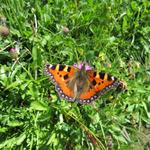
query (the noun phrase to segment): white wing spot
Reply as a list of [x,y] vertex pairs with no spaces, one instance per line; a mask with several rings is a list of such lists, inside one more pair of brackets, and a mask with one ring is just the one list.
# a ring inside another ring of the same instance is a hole
[[63,93],[61,89],[59,92],[62,93]]
[[65,95],[64,94],[61,95],[64,99]]
[[90,100],[87,100],[87,103],[90,103]]
[[97,98],[96,94],[95,96],[94,94],[94,98]]
[[111,79],[114,80],[114,77],[112,75]]
[[92,100],[95,98],[91,97],[91,101]]

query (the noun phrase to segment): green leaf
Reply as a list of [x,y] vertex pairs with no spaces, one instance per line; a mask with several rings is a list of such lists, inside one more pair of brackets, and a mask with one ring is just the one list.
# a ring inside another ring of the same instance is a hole
[[0,143],[0,149],[4,148],[7,149],[5,148],[9,149],[14,146],[14,145],[16,142],[16,138],[14,137],[10,139],[6,139],[4,142]]
[[114,135],[113,136],[116,140],[121,142],[122,144],[122,142],[127,144],[128,143],[126,139],[122,136],[118,136]]
[[55,142],[57,138],[56,137],[56,133],[51,133],[51,135],[47,143],[47,145],[49,145],[53,143],[55,143]]
[[16,81],[14,82],[8,86],[7,85],[7,89],[6,87],[5,90],[12,89],[17,87],[24,81]]
[[39,46],[34,46],[32,49],[32,55],[33,61],[35,65],[41,65],[41,59],[42,61],[41,56],[41,50]]
[[30,108],[34,110],[48,111],[49,109],[49,107],[44,103],[38,101],[34,101],[32,102],[31,103]]
[[16,120],[12,120],[14,121],[9,121],[8,124],[8,126],[14,127],[23,125],[23,122],[22,122]]
[[122,24],[123,31],[126,31],[128,26],[127,21],[127,17],[125,15],[123,18],[123,26]]
[[24,140],[25,140],[26,136],[26,134],[24,133],[22,134],[18,137],[17,138],[17,142],[16,143],[17,145],[21,145]]
[[7,131],[9,129],[5,127],[0,127],[0,133],[3,133]]

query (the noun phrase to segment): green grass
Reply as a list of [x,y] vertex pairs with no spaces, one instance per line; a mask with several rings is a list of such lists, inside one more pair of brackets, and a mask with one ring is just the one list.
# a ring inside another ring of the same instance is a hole
[[[150,144],[150,68],[150,28],[149,24],[150,20],[150,4],[148,0],[126,1],[111,1],[73,0],[75,1],[63,0],[50,1],[45,0],[41,1],[6,0],[1,2],[0,13],[2,26],[2,15],[6,18],[6,25],[11,33],[7,36],[0,36],[0,134],[0,149],[38,149],[42,150],[53,149],[73,149],[77,150],[82,149],[110,149],[114,150],[119,149],[123,150],[140,149],[144,149],[149,150]],[[95,103],[95,108],[91,105],[80,105],[76,103],[71,103],[59,98],[52,84],[44,74],[44,65],[48,62],[54,64],[62,63],[71,65],[80,61],[85,61],[90,63],[97,71],[103,70],[108,73],[112,74],[127,84],[126,90],[109,92],[100,98]],[[13,60],[9,50],[16,47],[19,48],[18,60]],[[65,33],[62,27],[67,27],[70,31]]]

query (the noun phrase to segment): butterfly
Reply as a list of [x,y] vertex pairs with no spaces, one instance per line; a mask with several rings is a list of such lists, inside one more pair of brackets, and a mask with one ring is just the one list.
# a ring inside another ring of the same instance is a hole
[[101,96],[107,91],[120,85],[120,81],[117,80],[117,78],[103,72],[97,72],[95,71],[89,66],[84,63],[80,64],[76,64],[73,66],[69,65],[57,64],[56,65],[48,64],[45,65],[45,71],[46,73],[50,78],[55,86],[56,90],[61,98],[70,101],[76,101],[82,104],[88,104],[99,98]]

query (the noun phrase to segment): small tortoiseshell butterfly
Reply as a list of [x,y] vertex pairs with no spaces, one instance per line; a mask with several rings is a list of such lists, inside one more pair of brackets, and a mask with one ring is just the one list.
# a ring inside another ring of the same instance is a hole
[[115,87],[118,87],[121,83],[121,82],[117,80],[117,78],[102,72],[98,72],[94,71],[91,67],[85,64],[76,65],[72,66],[59,64],[55,65],[47,64],[45,67],[45,71],[55,85],[57,91],[60,97],[69,101],[76,101],[82,104],[85,104],[90,103],[95,100],[102,95],[107,91]]

